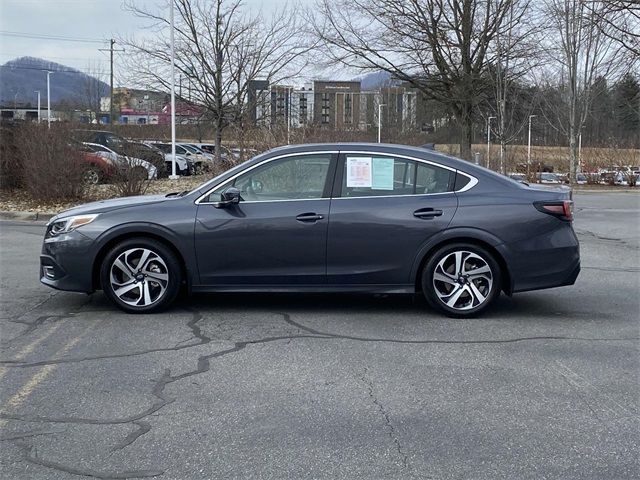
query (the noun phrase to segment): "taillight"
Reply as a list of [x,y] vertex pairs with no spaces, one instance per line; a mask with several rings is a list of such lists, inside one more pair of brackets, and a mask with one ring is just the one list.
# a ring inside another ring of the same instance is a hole
[[554,201],[550,202],[546,201],[542,201],[534,202],[535,208],[542,212],[558,217],[562,220],[569,221],[573,221],[573,201],[569,200],[562,201]]

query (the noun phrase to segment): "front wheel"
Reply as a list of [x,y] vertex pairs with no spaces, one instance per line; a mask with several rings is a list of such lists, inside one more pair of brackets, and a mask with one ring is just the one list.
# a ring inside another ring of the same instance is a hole
[[149,313],[163,309],[173,301],[178,293],[181,282],[181,271],[180,264],[174,253],[162,243],[151,239],[141,238],[123,241],[110,250],[102,263],[100,272],[101,284],[105,295],[121,309],[131,313]]
[[428,302],[431,306],[449,316],[460,318],[475,316],[486,310],[499,295],[501,288],[501,270],[495,258],[483,248],[475,245],[461,243],[442,247],[433,254],[425,266],[422,277],[422,288]]

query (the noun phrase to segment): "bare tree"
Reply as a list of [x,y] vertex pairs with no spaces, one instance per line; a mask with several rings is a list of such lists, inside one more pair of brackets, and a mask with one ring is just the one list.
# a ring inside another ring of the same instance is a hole
[[592,0],[545,0],[545,13],[550,25],[548,38],[549,44],[548,50],[555,61],[556,72],[549,72],[548,76],[558,78],[562,94],[560,104],[548,105],[545,110],[548,121],[567,136],[569,145],[569,174],[571,182],[575,181],[575,175],[580,169],[578,152],[580,135],[588,117],[593,99],[597,93],[594,85],[597,78],[613,74],[618,64],[616,57],[620,52],[620,48],[611,38],[611,32],[605,36],[604,26],[597,24],[597,16],[601,14],[605,4],[596,5]]
[[636,0],[592,0],[587,3],[587,7],[594,15],[594,23],[602,32],[602,33],[618,43],[630,53],[634,55],[636,59],[640,58],[640,3]]
[[83,106],[90,111],[95,119],[97,120],[99,117],[101,109],[101,98],[107,95],[109,90],[107,84],[102,79],[99,70],[89,65],[87,69],[87,75],[84,80],[82,100]]
[[[303,56],[312,47],[305,40],[302,26],[298,19],[298,8],[293,5],[286,5],[265,20],[261,13],[249,14],[243,11],[241,0],[173,0],[176,13],[175,25],[176,65],[177,71],[190,82],[192,99],[204,108],[207,117],[212,120],[215,131],[216,156],[219,160],[223,130],[244,114],[247,96],[252,80],[260,78],[274,84],[296,74],[304,67]],[[130,71],[135,74],[138,82],[152,85],[156,88],[168,89],[170,85],[169,67],[170,63],[168,21],[168,3],[164,10],[153,12],[132,1],[126,4],[132,12],[150,22],[159,33],[151,40],[137,41],[133,39],[123,39],[122,44],[131,52],[128,56]]]
[[491,88],[486,77],[487,64],[495,63],[495,50],[491,48],[497,34],[502,29],[521,20],[524,10],[512,11],[513,0],[327,0],[318,0],[316,12],[310,15],[317,36],[324,42],[333,60],[350,67],[387,71],[400,80],[408,82],[425,95],[446,105],[454,115],[460,127],[460,149],[462,158],[471,159],[472,127],[477,108]]
[[[506,167],[507,145],[520,136],[522,130],[535,103],[530,100],[525,101],[517,96],[522,90],[520,83],[534,68],[539,67],[538,43],[540,30],[539,23],[533,20],[531,4],[530,0],[513,0],[509,8],[508,19],[495,35],[495,41],[492,49],[495,53],[495,64],[489,66],[488,75],[493,83],[495,91],[495,96],[491,98],[490,110],[496,118],[496,127],[493,133],[500,146],[499,161],[499,169],[502,174],[506,173]],[[520,18],[518,22],[513,21],[514,17]]]

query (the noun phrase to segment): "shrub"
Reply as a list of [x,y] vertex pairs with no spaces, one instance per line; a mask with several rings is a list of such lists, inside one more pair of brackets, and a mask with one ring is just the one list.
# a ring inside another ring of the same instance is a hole
[[71,136],[71,128],[67,125],[59,123],[52,124],[51,128],[33,123],[26,123],[15,127],[15,138],[16,154],[22,165],[22,184],[29,194],[35,199],[45,201],[53,201],[75,199],[82,198],[85,187],[83,177],[85,166],[82,153],[74,146]]
[[12,189],[21,187],[23,179],[23,167],[21,158],[17,151],[16,140],[16,124],[7,123],[0,126],[0,188],[5,189]]
[[[131,157],[121,156],[116,166],[116,170],[112,180],[112,189],[118,197],[143,195],[149,187],[150,183],[157,176],[157,170],[151,163],[141,159]],[[155,170],[153,173],[148,169]]]

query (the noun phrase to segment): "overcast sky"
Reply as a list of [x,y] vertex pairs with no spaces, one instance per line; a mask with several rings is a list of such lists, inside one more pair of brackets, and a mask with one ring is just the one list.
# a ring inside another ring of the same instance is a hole
[[[59,63],[84,71],[101,71],[108,75],[109,67],[109,54],[98,50],[109,46],[98,41],[115,37],[134,35],[140,32],[141,20],[122,8],[122,0],[0,0],[0,65],[18,57],[27,56],[38,57]],[[245,8],[254,11],[262,10],[267,14],[286,3],[286,0],[244,0]],[[26,38],[6,33],[35,34],[89,39],[97,41],[84,42]],[[138,0],[143,4],[162,4],[164,0]],[[117,55],[116,57],[116,78],[117,76]],[[303,0],[304,4],[312,0]]]

